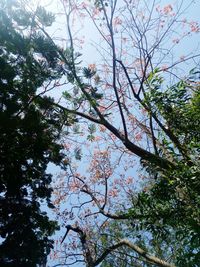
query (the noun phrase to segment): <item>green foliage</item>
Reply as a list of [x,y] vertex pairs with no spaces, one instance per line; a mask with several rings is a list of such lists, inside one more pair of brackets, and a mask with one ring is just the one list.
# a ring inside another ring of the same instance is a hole
[[74,151],[74,153],[75,159],[80,160],[81,160],[82,156],[82,153],[81,148],[77,147],[76,147]]
[[55,17],[54,14],[51,13],[46,11],[44,8],[45,7],[38,6],[37,11],[36,9],[36,14],[38,19],[42,25],[43,27],[47,27],[53,25],[51,24],[55,21]]
[[[0,6],[0,101],[0,206],[1,213],[0,216],[0,234],[1,238],[0,251],[0,266],[17,266],[26,267],[35,266],[46,262],[47,256],[53,246],[53,241],[48,238],[50,237],[58,227],[56,222],[49,220],[46,212],[42,212],[41,207],[42,202],[46,203],[52,208],[51,197],[52,188],[50,186],[52,176],[46,172],[47,167],[49,163],[60,164],[63,156],[61,152],[62,147],[57,142],[62,127],[61,123],[62,119],[54,110],[50,104],[53,100],[46,97],[43,99],[36,96],[37,90],[45,81],[49,81],[59,76],[52,68],[56,68],[57,60],[57,54],[54,47],[40,34],[29,35],[28,33],[33,26],[33,19],[28,12],[23,11],[17,1],[1,1]],[[50,26],[54,18],[42,9],[38,9],[40,16],[40,21],[46,26]],[[41,55],[38,60],[36,55]],[[24,27],[24,32],[20,29]]]
[[89,124],[88,127],[89,135],[87,137],[88,140],[92,142],[93,140],[94,142],[95,138],[94,134],[96,131],[96,125],[94,124]]
[[99,93],[98,94],[98,89],[96,88],[91,88],[91,94],[92,98],[96,99],[94,100],[99,100],[103,98],[103,94]]
[[85,78],[91,79],[96,73],[96,71],[89,68],[84,67],[83,70],[83,74]]
[[170,138],[163,134],[159,133],[158,138],[162,146],[158,147],[160,155],[173,162],[174,166],[166,170],[159,169],[152,164],[145,163],[146,170],[149,175],[154,181],[141,192],[138,197],[133,199],[133,207],[129,211],[130,217],[140,218],[139,222],[134,225],[135,229],[145,229],[150,232],[155,240],[164,240],[172,244],[173,240],[169,238],[171,232],[174,234],[176,239],[181,245],[177,250],[173,261],[179,266],[198,266],[200,259],[200,223],[200,200],[199,196],[200,188],[200,183],[199,179],[200,175],[199,147],[200,135],[200,98],[199,85],[198,80],[192,83],[188,80],[184,81],[180,81],[175,85],[164,90],[162,85],[163,81],[156,72],[150,75],[147,84],[149,92],[146,96],[145,101],[147,105],[151,105],[152,109],[158,117],[163,119],[163,122],[168,132],[170,131],[177,139],[178,147]]

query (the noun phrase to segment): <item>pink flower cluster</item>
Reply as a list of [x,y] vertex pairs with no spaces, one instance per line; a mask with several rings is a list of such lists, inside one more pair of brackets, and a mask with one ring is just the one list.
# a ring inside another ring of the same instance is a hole
[[190,21],[190,26],[191,32],[195,32],[196,33],[200,32],[200,27],[198,23],[193,21],[191,23]]
[[172,12],[173,9],[171,4],[168,5],[163,8],[164,15],[165,13],[166,15]]

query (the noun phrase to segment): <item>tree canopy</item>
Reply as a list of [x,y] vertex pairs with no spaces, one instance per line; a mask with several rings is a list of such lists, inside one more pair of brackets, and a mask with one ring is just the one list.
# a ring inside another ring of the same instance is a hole
[[[53,201],[55,215],[62,228],[63,235],[55,243],[54,249],[50,255],[50,264],[58,266],[67,266],[79,263],[89,267],[100,266],[104,267],[123,266],[198,266],[200,258],[200,240],[199,157],[200,108],[199,81],[199,53],[189,51],[183,56],[181,44],[199,33],[200,29],[197,22],[183,17],[188,7],[188,1],[176,1],[174,5],[163,2],[147,1],[64,1],[56,1],[56,23],[63,26],[62,31],[52,31],[51,25],[55,17],[40,7],[35,7],[23,1],[24,6],[18,5],[20,1],[3,1],[1,5],[1,19],[4,26],[1,30],[1,75],[2,99],[1,116],[4,123],[1,132],[2,168],[1,183],[3,212],[2,221],[2,235],[5,239],[1,246],[4,263],[12,265],[14,261],[32,264],[43,263],[53,244],[48,238],[57,227],[40,209],[42,198],[51,206],[51,194],[53,186]],[[96,49],[93,61],[88,64],[84,58],[85,46],[94,51],[89,44],[89,35],[84,37],[84,25],[89,25],[94,33],[93,45]],[[47,165],[52,162],[64,168],[51,184],[51,175],[46,173]],[[17,244],[19,250],[15,256],[8,254],[8,247]],[[51,98],[53,88],[57,93],[57,101]],[[22,233],[28,232],[28,238],[21,240]],[[34,239],[38,249],[31,250]],[[28,258],[29,251],[36,253]],[[68,32],[63,34],[63,27]],[[21,228],[22,221],[26,227]]]
[[[51,200],[51,195],[52,189],[50,185],[52,177],[47,171],[47,167],[49,163],[57,164],[61,165],[63,156],[62,153],[62,147],[58,142],[61,129],[62,129],[62,118],[56,114],[50,106],[39,100],[38,89],[46,83],[49,83],[54,80],[59,76],[52,68],[54,62],[53,54],[49,55],[45,47],[45,59],[39,60],[34,57],[34,53],[44,53],[44,44],[49,48],[48,41],[40,37],[39,33],[35,34],[33,30],[33,20],[29,13],[24,12],[17,1],[1,1],[0,6],[0,89],[0,191],[0,234],[1,238],[0,253],[0,266],[35,266],[40,263],[45,263],[48,254],[53,246],[53,241],[48,238],[59,228],[57,223],[50,219],[42,205],[46,202],[49,207],[53,207]],[[46,24],[51,23],[48,18]]]

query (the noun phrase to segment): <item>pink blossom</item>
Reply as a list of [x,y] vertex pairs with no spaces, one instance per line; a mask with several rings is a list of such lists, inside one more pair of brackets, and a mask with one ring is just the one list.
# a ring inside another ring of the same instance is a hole
[[117,197],[118,195],[118,190],[117,189],[113,189],[109,191],[109,196],[113,197]]
[[127,176],[126,183],[128,185],[133,183],[133,179],[130,175],[128,178]]
[[98,141],[102,140],[102,137],[98,136],[95,136],[94,141]]
[[89,5],[84,2],[82,2],[80,6],[80,7],[84,9],[84,8],[88,8],[86,7]]
[[168,5],[163,8],[164,15],[165,13],[166,15],[170,13],[173,9],[171,5],[171,4]]
[[100,11],[97,7],[96,9],[93,10],[92,18],[93,16],[93,18],[98,15],[99,15]]
[[63,146],[64,148],[68,150],[71,146],[72,145],[68,143],[64,143]]
[[194,22],[190,22],[190,24],[191,32],[195,32],[196,33],[200,32],[200,28],[198,24],[199,23],[192,21]]
[[103,106],[99,106],[99,110],[100,112],[104,112],[106,109],[107,108]]
[[135,140],[137,141],[141,141],[142,137],[142,134],[141,133],[137,133],[135,136]]
[[164,71],[166,71],[168,68],[168,66],[166,65],[164,65],[160,68]]
[[96,69],[96,64],[89,64],[88,67],[90,70],[95,71]]
[[121,25],[122,24],[122,20],[120,18],[116,17],[114,20],[114,26]]
[[101,132],[105,132],[106,131],[106,127],[102,125],[100,125],[99,128]]

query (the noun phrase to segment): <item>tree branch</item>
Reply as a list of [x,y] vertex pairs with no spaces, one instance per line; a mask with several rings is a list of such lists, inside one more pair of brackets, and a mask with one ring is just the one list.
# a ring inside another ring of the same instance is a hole
[[100,257],[95,261],[94,266],[96,266],[102,262],[109,254],[118,248],[122,246],[126,246],[133,250],[138,254],[147,260],[152,264],[154,264],[161,267],[175,267],[175,265],[169,263],[155,256],[150,255],[145,251],[143,249],[129,241],[130,240],[123,239],[119,241],[119,242],[112,246],[108,247]]

